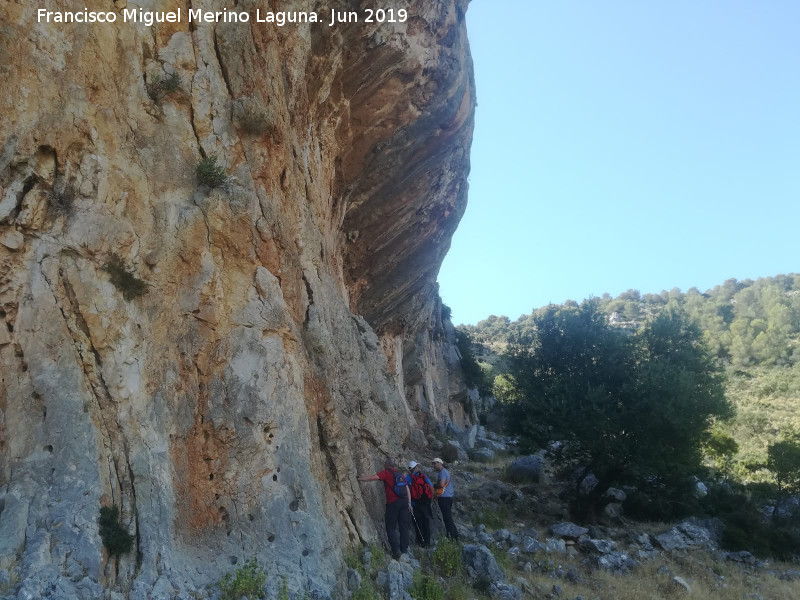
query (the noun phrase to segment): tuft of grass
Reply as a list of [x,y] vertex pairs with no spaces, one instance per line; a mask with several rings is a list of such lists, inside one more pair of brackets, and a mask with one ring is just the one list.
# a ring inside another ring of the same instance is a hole
[[468,600],[473,597],[473,592],[465,583],[456,579],[454,579],[449,582],[445,595],[445,600]]
[[119,518],[119,508],[115,505],[108,507],[101,507],[98,521],[99,527],[99,531],[103,544],[108,551],[109,557],[121,555],[130,551],[133,545],[133,537],[121,524]]
[[496,509],[488,509],[475,513],[472,518],[473,525],[484,524],[487,528],[496,530],[507,526],[511,518],[511,513],[506,507],[501,507]]
[[357,551],[350,551],[345,557],[345,563],[348,568],[356,570],[362,577],[366,576],[366,569],[362,561],[359,556]]
[[435,570],[439,574],[446,577],[454,576],[460,573],[463,565],[462,550],[461,544],[457,541],[446,538],[438,541],[436,547],[431,556]]
[[379,545],[375,544],[370,547],[371,558],[371,562],[370,566],[372,570],[376,571],[380,569],[384,564],[386,556],[384,548]]
[[513,561],[509,555],[504,550],[500,550],[490,549],[498,565],[504,573],[508,576],[514,567]]
[[424,575],[419,571],[415,571],[412,584],[409,588],[409,595],[416,600],[444,600],[445,593],[443,587],[434,577],[428,575]]
[[107,263],[103,266],[103,270],[109,273],[111,282],[116,288],[122,292],[124,299],[130,301],[147,293],[148,289],[148,284],[143,280],[138,278],[131,272],[127,270],[121,258],[116,254],[112,254]]
[[[249,559],[239,568],[233,572],[223,575],[218,584],[221,594],[221,600],[239,600],[244,596],[253,599],[263,599],[267,596],[264,588],[267,578],[267,573],[258,564],[257,559],[254,557]],[[285,577],[279,595],[285,588],[288,599],[288,590]]]
[[211,155],[201,159],[197,164],[195,172],[197,180],[201,185],[211,188],[215,188],[220,187],[228,183],[229,178],[223,165],[218,164],[216,155]]
[[181,82],[180,77],[177,73],[173,73],[164,78],[159,75],[154,76],[146,86],[148,95],[154,103],[159,103],[167,96],[173,93],[179,89]]

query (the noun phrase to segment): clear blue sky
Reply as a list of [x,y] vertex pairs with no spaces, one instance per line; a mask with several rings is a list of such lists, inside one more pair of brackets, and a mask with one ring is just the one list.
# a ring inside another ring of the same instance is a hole
[[517,317],[547,303],[636,289],[646,293],[675,287],[708,289],[728,278],[755,278],[800,270],[800,2],[793,0],[673,0],[667,1],[473,0],[466,16],[475,66],[478,100],[468,207],[439,275],[440,292],[456,323],[474,323],[491,314]]

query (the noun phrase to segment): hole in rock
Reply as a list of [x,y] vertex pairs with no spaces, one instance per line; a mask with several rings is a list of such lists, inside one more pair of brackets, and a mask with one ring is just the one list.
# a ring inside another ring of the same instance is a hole
[[296,499],[289,504],[289,507],[292,512],[293,512],[297,511],[299,508],[299,503]]
[[52,453],[53,451],[53,446],[51,445],[46,445],[43,449],[49,453]]
[[234,565],[238,563],[238,557],[234,556],[230,556],[229,559],[231,565]]
[[9,332],[13,332],[14,331],[13,324],[11,323],[6,323],[7,329]]
[[214,475],[215,474],[211,473],[209,475],[209,480],[213,480],[214,479]]
[[304,549],[302,553],[302,556],[308,556],[310,554],[310,550],[306,549]]
[[275,538],[275,535],[271,534],[270,534],[267,539],[270,543],[274,542]]
[[272,480],[275,481],[279,480],[278,479],[277,474],[273,474]]
[[248,520],[252,522],[254,520],[254,516],[252,514],[248,514]]

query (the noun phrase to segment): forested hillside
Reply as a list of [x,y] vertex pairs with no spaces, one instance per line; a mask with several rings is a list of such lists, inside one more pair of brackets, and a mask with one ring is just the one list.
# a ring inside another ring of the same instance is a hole
[[[768,444],[793,432],[800,432],[800,273],[741,281],[731,279],[703,293],[694,287],[685,292],[675,289],[655,294],[629,290],[614,298],[607,294],[597,299],[600,308],[608,317],[610,324],[633,332],[666,307],[679,307],[698,324],[712,353],[725,368],[727,396],[736,408],[736,415],[730,421],[718,424],[716,432],[720,437],[731,436],[738,445],[732,457],[716,456],[719,466],[744,480],[760,480],[770,477],[764,467]],[[508,343],[525,339],[532,332],[535,315],[542,315],[543,307],[514,321],[504,316],[491,316],[477,324],[459,327],[474,341],[475,353],[484,373],[497,384],[502,385],[502,379],[496,379],[505,369],[502,353]],[[578,306],[571,300],[564,304]]]

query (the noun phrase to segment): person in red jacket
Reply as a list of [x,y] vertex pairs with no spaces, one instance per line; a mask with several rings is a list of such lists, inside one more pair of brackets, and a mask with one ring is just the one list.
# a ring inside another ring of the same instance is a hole
[[408,552],[409,534],[412,506],[410,493],[405,476],[398,471],[393,461],[388,458],[384,462],[384,470],[374,475],[358,478],[361,482],[382,481],[384,485],[386,500],[385,527],[393,558],[398,559],[400,554]]

